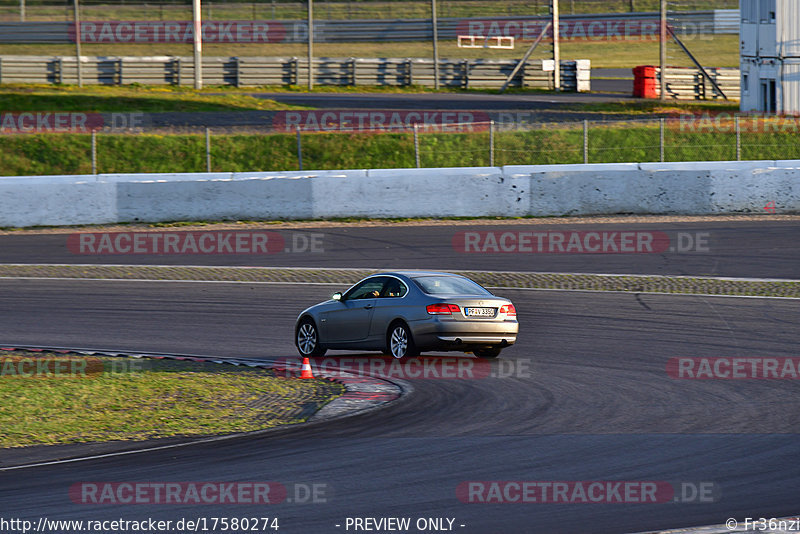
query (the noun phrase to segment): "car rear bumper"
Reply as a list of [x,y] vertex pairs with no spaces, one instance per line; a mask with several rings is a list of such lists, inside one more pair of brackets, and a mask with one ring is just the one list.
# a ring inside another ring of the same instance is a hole
[[421,350],[440,349],[458,350],[479,347],[503,347],[513,345],[516,341],[518,330],[518,323],[514,321],[439,321],[426,321],[415,324],[412,328],[412,334],[417,345]]
[[479,344],[484,345],[499,345],[504,346],[513,345],[516,340],[516,335],[508,335],[506,336],[437,336],[438,340],[444,343],[447,343],[459,345]]

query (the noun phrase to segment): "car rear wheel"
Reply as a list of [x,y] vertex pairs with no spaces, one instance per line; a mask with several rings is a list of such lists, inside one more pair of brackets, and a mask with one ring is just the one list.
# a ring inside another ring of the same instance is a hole
[[390,327],[387,339],[387,346],[389,354],[394,358],[398,360],[405,360],[416,357],[419,354],[408,327],[403,323],[395,323]]
[[490,348],[482,349],[478,349],[474,351],[475,356],[485,359],[493,359],[498,357],[502,349],[494,347]]
[[314,322],[310,319],[304,319],[300,324],[297,330],[296,341],[296,345],[301,356],[306,357],[320,357],[324,355],[326,350],[320,343],[319,335]]

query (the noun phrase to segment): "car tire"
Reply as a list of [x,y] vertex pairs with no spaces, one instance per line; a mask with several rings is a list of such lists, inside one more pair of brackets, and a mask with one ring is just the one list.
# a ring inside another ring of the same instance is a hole
[[474,351],[475,356],[479,358],[486,359],[493,359],[498,357],[502,349],[495,347],[483,349],[478,349]]
[[306,318],[301,321],[296,330],[295,343],[299,352],[302,357],[321,357],[326,353],[326,349],[321,345],[320,340],[319,333],[313,320]]
[[417,357],[419,353],[415,344],[409,328],[404,322],[395,322],[390,327],[387,334],[387,353],[397,360],[404,361]]

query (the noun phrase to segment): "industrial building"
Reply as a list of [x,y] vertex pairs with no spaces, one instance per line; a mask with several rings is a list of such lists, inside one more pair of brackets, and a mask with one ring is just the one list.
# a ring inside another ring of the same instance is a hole
[[741,25],[740,30],[741,111],[800,115],[800,0],[740,0]]

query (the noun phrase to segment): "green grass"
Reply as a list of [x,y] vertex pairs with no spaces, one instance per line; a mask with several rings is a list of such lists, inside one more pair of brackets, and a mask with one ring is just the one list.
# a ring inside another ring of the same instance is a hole
[[302,107],[279,104],[272,100],[257,98],[240,92],[214,87],[199,92],[185,87],[157,86],[88,86],[83,88],[68,85],[60,86],[36,85],[0,85],[0,109],[4,112],[71,112],[190,112],[292,109],[303,109]]
[[[430,18],[430,2],[426,0],[401,0],[393,1],[379,0],[375,1],[318,1],[314,8],[316,19],[395,18]],[[203,2],[203,18],[214,20],[302,19],[306,16],[303,2],[221,2],[211,0]],[[115,5],[110,10],[108,5],[85,2],[82,6],[82,19],[87,20],[185,20],[191,17],[191,6],[186,3],[176,5],[162,2]],[[438,12],[439,17],[459,17],[544,15],[548,13],[549,0],[496,0],[490,4],[484,2],[455,0],[439,1]],[[629,12],[632,6],[635,11],[658,11],[660,0],[565,0],[561,0],[561,10],[564,14],[585,13]],[[41,6],[29,1],[26,11],[27,20],[65,20],[71,17],[70,5],[52,6]],[[738,0],[682,0],[680,6],[681,10],[698,10],[732,8],[738,8]],[[18,20],[19,3],[4,1],[0,9],[0,20]]]
[[[97,373],[73,373],[61,378],[12,376],[4,365],[5,372],[0,376],[0,448],[32,445],[120,440],[139,440],[163,437],[217,434],[252,431],[304,420],[308,415],[302,408],[308,401],[317,401],[321,405],[341,394],[343,386],[325,381],[276,378],[266,370],[244,369],[208,363],[92,357],[90,361],[99,362],[104,371]],[[11,356],[66,360],[63,354],[3,352],[2,361],[6,363]]]
[[[590,59],[593,68],[632,68],[638,65],[658,64],[659,58],[658,42],[632,39],[625,41],[590,41],[582,40],[562,41],[561,57],[565,59]],[[383,43],[332,43],[318,44],[316,52],[317,57],[432,57],[432,47],[430,42],[387,42]],[[703,65],[714,67],[739,67],[739,43],[737,35],[701,35],[684,41],[687,46]],[[232,56],[305,57],[307,50],[305,44],[254,44],[250,43],[234,44],[203,43],[203,52],[206,57],[218,56],[227,57]],[[192,44],[170,44],[149,43],[145,44],[83,44],[82,54],[88,56],[151,56],[155,55],[192,56]],[[440,58],[471,59],[475,58],[496,59],[520,59],[530,45],[530,41],[518,41],[515,50],[458,48],[456,41],[440,41]],[[65,44],[3,44],[2,55],[55,55],[72,56],[75,52],[74,46]],[[692,62],[673,44],[669,45],[669,65],[689,66]],[[552,53],[549,45],[543,42],[532,55],[533,59],[550,58]]]
[[[205,172],[205,138],[201,135],[124,135],[102,134],[98,136],[98,171],[106,173],[173,172]],[[322,133],[302,135],[304,169],[410,168],[415,166],[413,134],[409,133]],[[76,134],[7,135],[0,150],[0,176],[91,173],[89,136]],[[581,124],[545,124],[526,131],[498,131],[495,135],[495,165],[583,163],[583,136]],[[212,137],[212,171],[280,171],[297,169],[296,139],[294,134],[269,134],[265,135],[216,135]],[[660,158],[658,121],[592,123],[589,132],[589,162],[657,162]],[[489,164],[489,135],[485,132],[468,133],[420,133],[420,158],[422,167],[480,166]],[[735,160],[735,134],[729,125],[721,131],[682,129],[678,123],[668,122],[665,131],[665,160],[671,161]],[[795,126],[742,133],[742,159],[800,159],[800,137]]]

